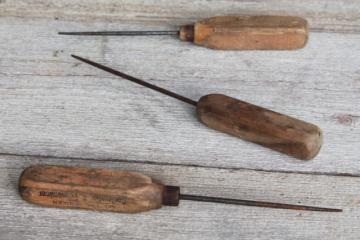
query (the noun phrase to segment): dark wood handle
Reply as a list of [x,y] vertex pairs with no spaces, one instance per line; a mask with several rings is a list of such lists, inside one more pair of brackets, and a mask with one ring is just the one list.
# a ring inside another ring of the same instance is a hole
[[120,171],[105,169],[98,169],[74,167],[67,167],[43,165],[36,165],[28,168],[24,170],[20,178],[19,185],[19,190],[23,199],[32,203],[50,207],[86,209],[100,211],[109,211],[127,213],[134,213],[146,211],[159,208],[163,205],[177,206],[179,201],[179,187],[162,186],[162,184],[156,183],[149,177],[139,173]]
[[188,41],[193,41],[194,43],[208,48],[224,50],[287,50],[298,49],[304,47],[308,38],[308,25],[306,20],[300,17],[286,16],[220,16],[206,19],[198,22],[193,26],[184,26],[180,28],[180,39]]
[[320,150],[322,143],[322,132],[317,126],[267,109],[244,102],[234,98],[219,94],[211,94],[202,97],[197,104],[197,113],[199,120],[209,127],[258,144],[303,160],[308,160],[314,158]]

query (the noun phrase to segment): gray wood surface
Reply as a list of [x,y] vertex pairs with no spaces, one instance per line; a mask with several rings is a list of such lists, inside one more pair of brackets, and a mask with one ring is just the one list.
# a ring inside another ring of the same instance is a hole
[[[32,157],[0,156],[0,214],[1,218],[0,225],[1,239],[120,239],[266,239],[358,239],[359,227],[359,210],[360,186],[358,177],[350,177],[269,172],[246,170],[234,170],[199,167],[149,164],[118,161],[97,161]],[[45,208],[25,203],[19,196],[17,190],[17,181],[22,170],[29,165],[38,163],[45,164],[70,165],[94,167],[104,167],[142,172],[167,184],[180,186],[183,193],[194,193],[206,195],[248,199],[339,207],[344,207],[344,213],[301,212],[297,211],[226,205],[209,203],[182,201],[178,207],[167,207],[139,214],[126,214]]]
[[[113,0],[91,1],[20,1],[0,0],[0,172],[0,239],[48,239],[55,236],[59,239],[97,239],[102,237],[106,239],[240,239],[359,239],[359,228],[360,122],[360,2],[355,0],[285,1],[233,1],[117,1]],[[179,184],[185,191],[261,200],[341,207],[346,211],[341,214],[307,213],[184,202],[179,208],[167,208],[138,215],[128,215],[40,208],[23,202],[18,196],[16,186],[17,179],[23,167],[39,162],[121,168],[144,172],[169,184]],[[71,53],[90,58],[197,100],[203,94],[219,92],[293,116],[319,125],[324,130],[324,145],[318,157],[311,161],[303,162],[209,129],[197,121],[193,107],[82,64],[71,58]],[[57,35],[57,31],[85,30],[176,29],[180,24],[189,23],[204,17],[230,14],[291,14],[308,18],[311,28],[309,43],[304,49],[297,51],[253,51],[237,52],[213,51],[180,41],[174,37],[78,37]],[[48,158],[16,156],[11,155],[44,156]]]

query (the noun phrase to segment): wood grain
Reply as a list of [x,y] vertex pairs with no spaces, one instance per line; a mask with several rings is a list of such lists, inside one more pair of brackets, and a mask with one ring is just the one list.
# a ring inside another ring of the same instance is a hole
[[19,189],[21,197],[28,202],[49,207],[55,207],[71,209],[75,208],[99,211],[109,211],[125,213],[137,213],[160,208],[163,204],[163,198],[164,186],[153,182],[151,178],[137,172],[119,171],[115,171],[110,169],[100,168],[71,167],[47,165],[34,165],[25,169],[21,175],[19,182]]
[[[195,23],[194,28],[194,43],[208,48],[220,50],[292,50],[305,47],[308,37],[308,26],[306,20],[298,17],[288,16],[268,16],[219,16],[201,20]],[[180,36],[189,34],[182,34],[180,29]]]
[[[360,191],[359,177],[352,177],[269,172],[245,170],[232,170],[196,167],[191,167],[123,162],[28,157],[8,156],[0,156],[0,231],[2,239],[47,239],[51,236],[60,239],[118,239],[157,239],[161,238],[178,239],[236,239],[314,239],[359,239],[359,207]],[[158,210],[134,215],[104,212],[96,212],[39,207],[23,201],[17,191],[18,179],[22,171],[31,164],[48,164],[116,169],[117,170],[138,171],[166,184],[181,186],[182,193],[256,200],[344,208],[344,213],[301,212],[288,210],[271,209],[185,201],[181,201],[179,207],[164,207]]]
[[249,103],[220,94],[209,94],[200,98],[197,105],[197,115],[200,121],[209,127],[252,142],[289,155],[302,160],[309,160],[315,157],[320,150],[323,140],[321,130],[316,126],[310,123],[305,122]]

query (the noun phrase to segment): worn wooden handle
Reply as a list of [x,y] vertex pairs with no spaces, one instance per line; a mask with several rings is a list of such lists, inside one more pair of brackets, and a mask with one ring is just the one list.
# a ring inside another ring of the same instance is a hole
[[219,94],[211,94],[202,97],[197,104],[197,113],[198,117],[203,123],[209,127],[241,138],[264,146],[303,160],[308,160],[314,158],[320,150],[322,143],[322,132],[317,126],[267,109],[244,102],[234,98]]
[[206,19],[198,22],[194,26],[188,25],[180,28],[180,39],[188,41],[193,41],[194,43],[208,48],[226,50],[287,50],[298,49],[304,47],[308,38],[308,25],[306,20],[300,17],[286,16],[220,16]]
[[155,182],[149,177],[139,173],[120,171],[105,169],[98,169],[74,167],[67,167],[44,165],[37,165],[29,167],[23,171],[19,183],[19,190],[23,199],[29,202],[49,207],[70,208],[75,208],[102,211],[110,211],[128,213],[134,213],[146,211],[159,208],[163,205],[173,206],[177,206],[179,201],[179,187],[165,186]]

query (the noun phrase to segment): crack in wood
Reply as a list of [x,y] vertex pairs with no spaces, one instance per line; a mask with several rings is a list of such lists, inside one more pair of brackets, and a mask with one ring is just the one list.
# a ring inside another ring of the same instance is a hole
[[305,171],[298,171],[278,170],[256,169],[255,168],[233,167],[208,166],[195,164],[184,164],[176,163],[158,162],[138,160],[115,159],[98,159],[75,157],[65,157],[45,155],[29,155],[9,153],[0,153],[0,156],[10,156],[25,158],[53,159],[57,159],[57,160],[61,159],[68,160],[84,161],[105,162],[116,162],[121,163],[142,164],[163,166],[170,166],[187,167],[209,169],[225,170],[234,171],[252,171],[256,172],[277,173],[290,174],[311,175],[329,176],[340,177],[360,177],[360,174],[342,173],[325,172]]

